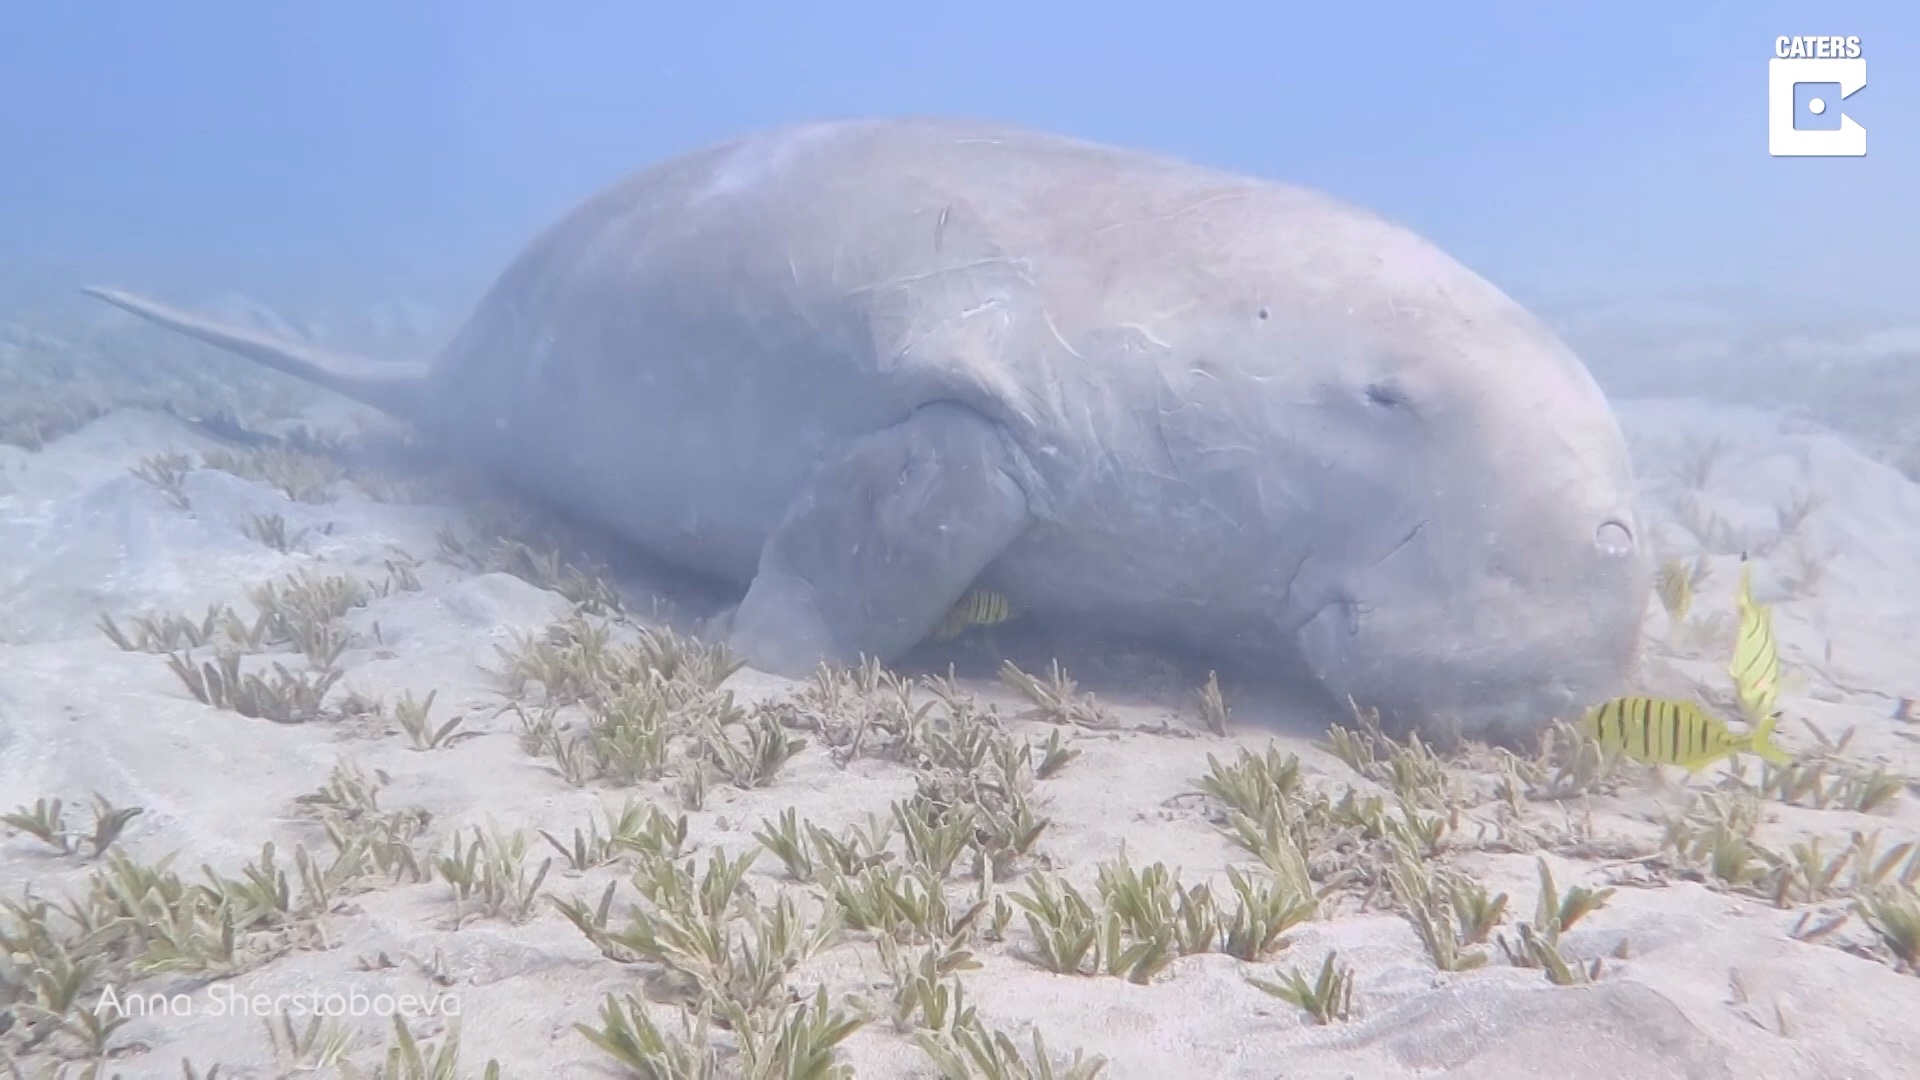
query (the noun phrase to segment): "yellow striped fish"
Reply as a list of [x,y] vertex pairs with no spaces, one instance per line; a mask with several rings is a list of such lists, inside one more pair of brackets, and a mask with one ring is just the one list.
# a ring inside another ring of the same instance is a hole
[[1665,561],[1658,571],[1656,585],[1658,595],[1663,607],[1673,622],[1678,623],[1685,620],[1692,600],[1696,571],[1675,558]]
[[1614,698],[1588,711],[1580,728],[1603,746],[1624,752],[1627,756],[1647,764],[1680,766],[1691,773],[1738,752],[1751,752],[1774,764],[1787,765],[1792,759],[1771,741],[1777,717],[1768,716],[1744,735],[1735,735],[1725,724],[1689,702],[1640,696]]
[[983,590],[971,590],[946,614],[931,636],[934,641],[950,641],[973,626],[990,626],[1006,621],[1012,616],[1012,609],[1005,597],[995,592]]
[[1779,690],[1780,676],[1777,646],[1771,628],[1771,608],[1755,602],[1751,590],[1751,563],[1743,565],[1737,601],[1740,617],[1733,658],[1728,669],[1734,680],[1737,698],[1748,722],[1758,724],[1773,716]]

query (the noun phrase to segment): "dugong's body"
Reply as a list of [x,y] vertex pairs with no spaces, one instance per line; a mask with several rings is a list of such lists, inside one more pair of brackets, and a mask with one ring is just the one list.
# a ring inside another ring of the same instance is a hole
[[791,674],[864,655],[891,658],[920,641],[970,585],[994,587],[1025,611],[1163,634],[1210,653],[1303,661],[1329,691],[1400,723],[1481,735],[1520,734],[1621,689],[1633,657],[1650,578],[1623,436],[1590,374],[1553,335],[1501,292],[1410,232],[1313,192],[1069,139],[953,120],[887,120],[821,124],[761,134],[660,164],[595,197],[541,236],[508,268],[452,343],[431,366],[378,365],[224,327],[120,293],[93,290],[121,307],[404,416],[465,460],[485,465],[671,562],[747,586],[727,630],[730,645],[756,667]]

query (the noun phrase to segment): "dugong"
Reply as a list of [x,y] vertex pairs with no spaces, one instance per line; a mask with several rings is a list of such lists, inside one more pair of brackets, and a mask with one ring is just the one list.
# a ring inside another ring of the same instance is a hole
[[971,586],[991,587],[1028,614],[1155,634],[1205,655],[1307,671],[1338,703],[1377,709],[1386,723],[1436,734],[1512,739],[1623,689],[1634,659],[1652,574],[1623,435],[1605,398],[1579,359],[1515,301],[1411,231],[1314,191],[1070,138],[956,118],[890,118],[809,124],[755,134],[650,167],[587,201],[529,244],[432,363],[376,363],[214,322],[109,288],[86,291],[140,316],[402,417],[465,463],[481,466],[672,564],[745,587],[722,633],[750,666],[789,676],[867,656],[889,660],[921,641]]

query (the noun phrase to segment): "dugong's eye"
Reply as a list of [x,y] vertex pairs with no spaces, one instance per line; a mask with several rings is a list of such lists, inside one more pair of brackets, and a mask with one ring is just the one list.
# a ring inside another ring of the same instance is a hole
[[1384,382],[1375,382],[1365,386],[1363,392],[1368,403],[1379,408],[1390,409],[1410,409],[1411,402],[1405,391],[1395,384]]

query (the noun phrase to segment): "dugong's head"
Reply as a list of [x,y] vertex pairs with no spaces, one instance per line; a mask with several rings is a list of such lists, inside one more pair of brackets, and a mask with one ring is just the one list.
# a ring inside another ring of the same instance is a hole
[[1242,248],[1229,303],[1257,308],[1237,333],[1213,335],[1225,367],[1264,373],[1239,388],[1238,415],[1258,407],[1258,425],[1283,435],[1267,453],[1259,498],[1290,508],[1267,516],[1290,563],[1283,629],[1293,631],[1303,661],[1340,703],[1376,708],[1392,726],[1495,739],[1521,737],[1626,689],[1634,664],[1653,571],[1646,537],[1637,516],[1628,450],[1614,414],[1588,370],[1552,332],[1502,292],[1414,234],[1367,214],[1318,199],[1288,206],[1266,252]]

